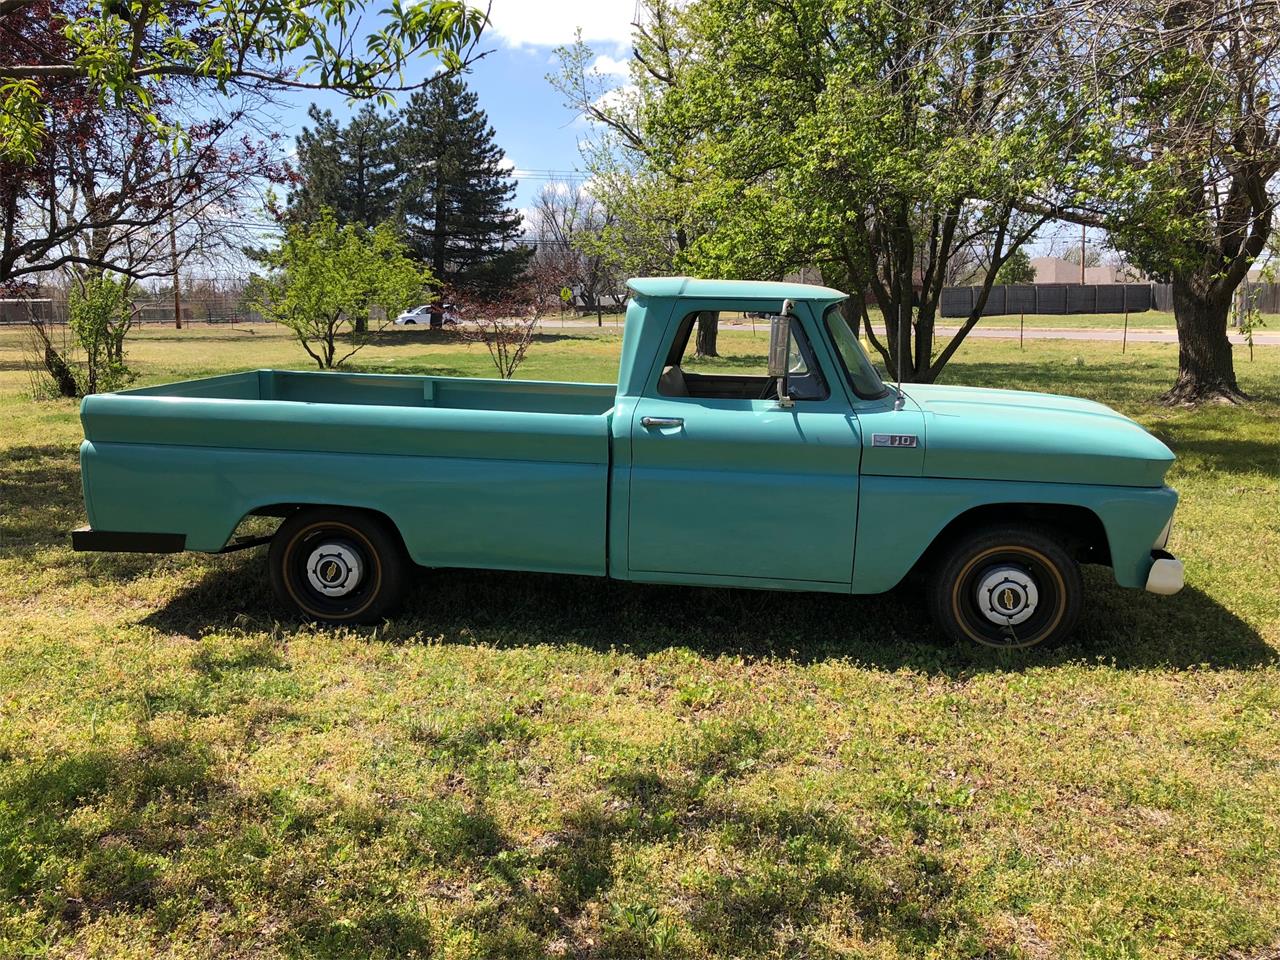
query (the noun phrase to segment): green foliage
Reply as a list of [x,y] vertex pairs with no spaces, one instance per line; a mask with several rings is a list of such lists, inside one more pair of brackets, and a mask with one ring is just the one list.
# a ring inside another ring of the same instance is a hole
[[1007,256],[1033,234],[1042,219],[1017,215],[1015,206],[1060,165],[1063,150],[1032,92],[1014,17],[975,15],[971,4],[864,0],[779,6],[769,0],[702,0],[680,5],[652,0],[645,29],[637,37],[633,90],[603,99],[589,74],[590,52],[581,45],[562,51],[561,90],[604,130],[595,181],[617,217],[617,234],[631,231],[645,242],[630,241],[636,264],[669,258],[675,273],[769,279],[818,264],[829,283],[870,296],[892,331],[887,344],[875,343],[891,368],[897,369],[899,319],[908,315],[913,329],[905,371],[910,379],[934,379],[960,340],[935,353],[932,335],[945,276],[957,262],[971,263],[978,248],[988,253],[981,283],[988,286]]
[[494,142],[494,132],[474,93],[458,78],[446,78],[413,95],[399,120],[395,153],[404,177],[399,199],[406,241],[414,256],[430,265],[437,278],[452,289],[469,289],[487,297],[508,289],[523,270],[530,251],[510,246],[520,235],[521,215],[511,205],[516,190],[500,148]]
[[72,286],[68,302],[68,321],[70,330],[83,356],[83,363],[76,371],[76,380],[83,395],[120,389],[134,377],[125,363],[124,341],[132,325],[132,312],[127,285],[124,281],[104,276],[91,278]]
[[[378,19],[370,22],[368,0],[196,0],[176,6],[148,0],[92,0],[85,6],[55,3],[51,20],[65,41],[70,61],[56,63],[62,74],[82,81],[102,105],[133,111],[164,138],[175,134],[157,110],[166,78],[189,78],[224,94],[234,87],[276,90],[294,87],[334,89],[358,98],[390,99],[386,87],[403,81],[403,71],[416,56],[435,56],[450,70],[459,67],[483,28],[486,14],[460,0],[434,0],[413,4],[394,3],[377,11]],[[9,57],[0,69],[0,159],[20,161],[31,155],[42,128],[44,102],[41,89],[32,83],[50,63],[34,53],[32,61]],[[5,0],[3,16],[17,16],[35,0]]]
[[1019,248],[1013,251],[1003,265],[998,270],[995,277],[995,283],[1004,285],[1017,284],[1031,284],[1035,282],[1036,272],[1031,262],[1031,258],[1024,248]]
[[45,132],[40,88],[33,79],[11,79],[0,82],[0,159],[26,165],[33,162]]
[[[263,316],[285,325],[322,370],[339,366],[369,342],[371,312],[379,309],[384,316],[374,329],[384,326],[401,311],[418,302],[434,281],[430,272],[410,258],[406,247],[392,226],[386,223],[371,230],[356,224],[340,226],[330,211],[325,210],[314,224],[290,224],[279,247],[264,256],[270,271],[265,277],[256,277],[252,297]],[[340,354],[340,343],[346,343],[345,352]]]
[[326,208],[332,211],[339,223],[354,223],[372,227],[395,218],[398,212],[401,175],[396,163],[397,141],[400,134],[395,117],[381,114],[368,104],[358,111],[345,126],[340,126],[331,112],[312,105],[308,114],[314,126],[305,128],[297,138],[297,170],[301,181],[288,195],[288,217],[294,221],[307,222],[317,217]]

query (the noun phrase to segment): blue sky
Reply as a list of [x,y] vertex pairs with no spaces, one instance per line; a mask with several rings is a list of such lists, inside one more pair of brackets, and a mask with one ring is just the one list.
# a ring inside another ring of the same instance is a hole
[[[467,79],[494,128],[497,142],[514,168],[518,186],[515,204],[528,211],[539,191],[549,182],[571,180],[582,162],[579,140],[591,132],[587,124],[565,107],[561,96],[546,79],[556,69],[555,48],[573,42],[577,30],[596,54],[596,71],[621,86],[625,77],[637,0],[492,0],[490,23],[479,48],[488,53],[472,67]],[[1030,247],[1030,254],[1058,253],[1079,242],[1079,228],[1051,223]],[[281,116],[282,131],[292,138],[307,122],[306,112],[313,99],[310,95],[295,94]],[[314,101],[343,118],[356,109],[338,95],[319,95]],[[415,64],[408,79],[419,79],[435,71],[437,63],[424,59]],[[1089,242],[1098,243],[1103,237],[1090,230]]]
[[[476,93],[495,130],[496,140],[515,168],[518,185],[516,205],[527,210],[540,190],[549,181],[571,179],[582,161],[577,141],[588,133],[588,126],[564,106],[562,98],[545,77],[556,69],[554,48],[571,43],[580,28],[584,39],[598,55],[597,70],[623,83],[632,20],[635,14],[635,0],[540,0],[522,3],[518,0],[493,0],[490,23],[479,48],[489,53],[474,65],[466,81]],[[314,98],[295,94],[281,117],[284,132],[292,137],[307,123],[306,112]],[[356,109],[338,96],[320,95],[313,100],[342,118]],[[415,65],[413,80],[434,71],[435,63],[425,60]]]

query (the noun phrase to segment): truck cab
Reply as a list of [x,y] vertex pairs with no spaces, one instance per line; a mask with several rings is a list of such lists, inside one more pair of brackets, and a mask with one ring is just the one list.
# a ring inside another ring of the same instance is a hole
[[[1037,393],[883,382],[844,315],[842,292],[812,285],[677,278],[633,279],[616,385],[262,371],[90,397],[81,409],[87,437],[81,453],[91,527],[74,536],[78,549],[227,549],[242,518],[259,513],[283,519],[270,544],[268,568],[280,597],[313,620],[371,622],[392,614],[411,567],[465,566],[581,574],[660,583],[862,594],[888,591],[914,571],[923,575],[921,597],[944,634],[1001,648],[1051,642],[1071,632],[1083,599],[1079,563],[1108,564],[1119,584],[1170,594],[1182,586],[1181,564],[1164,552],[1177,495],[1162,482],[1174,455],[1139,425],[1097,402]],[[762,316],[769,333],[769,355],[757,363],[707,364],[694,351],[699,318],[725,313]],[[143,511],[131,499],[150,483],[158,492]]]

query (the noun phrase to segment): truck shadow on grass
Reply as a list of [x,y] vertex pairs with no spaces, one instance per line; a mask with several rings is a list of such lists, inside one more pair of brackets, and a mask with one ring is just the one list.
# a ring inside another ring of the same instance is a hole
[[[672,647],[688,648],[706,656],[780,657],[802,663],[847,658],[889,671],[904,667],[951,676],[1082,661],[1102,661],[1124,668],[1207,666],[1224,670],[1278,663],[1280,658],[1254,628],[1194,586],[1169,599],[1115,587],[1106,569],[1086,568],[1087,609],[1072,641],[1056,648],[1008,652],[950,644],[938,635],[925,615],[920,585],[908,583],[887,594],[867,597],[644,585],[566,576],[438,569],[420,572],[399,618],[377,628],[361,628],[376,642],[486,643],[500,648],[565,643],[603,652],[617,647],[642,657]],[[302,622],[279,605],[269,593],[262,558],[243,557],[211,573],[145,618],[143,623],[165,631],[195,635],[228,627],[269,628],[275,621],[291,626]]]
[[[725,954],[763,956],[776,944],[806,955],[823,926],[856,928],[909,954],[967,952],[981,924],[972,911],[973,883],[951,869],[930,839],[956,831],[960,812],[940,808],[936,796],[874,795],[884,812],[877,825],[820,805],[748,800],[736,793],[765,751],[766,733],[746,720],[733,725],[682,730],[665,753],[681,762],[632,761],[609,772],[590,796],[566,804],[544,833],[518,838],[492,809],[488,775],[500,776],[474,747],[493,735],[487,726],[455,728],[417,745],[442,768],[468,771],[467,787],[443,794],[426,784],[396,795],[397,803],[369,803],[367,779],[349,797],[292,783],[250,786],[218,760],[219,749],[182,736],[84,748],[11,767],[0,780],[0,816],[7,866],[0,883],[9,903],[38,920],[40,940],[73,948],[91,923],[132,924],[141,948],[217,927],[227,918],[244,916],[223,930],[229,944],[273,942],[286,957],[423,956],[440,947],[446,934],[465,931],[481,956],[540,956],[556,942],[580,957],[633,957]],[[698,880],[678,892],[635,875],[656,854],[689,870]],[[1005,957],[1008,951],[989,944],[983,956]],[[432,915],[423,893],[443,909]]]
[[69,551],[71,530],[85,522],[79,479],[78,449],[70,445],[36,444],[9,447],[0,452],[0,559],[16,559],[43,566],[69,568],[71,576],[122,582],[146,575],[161,565],[174,562],[167,556],[142,554],[76,554]]

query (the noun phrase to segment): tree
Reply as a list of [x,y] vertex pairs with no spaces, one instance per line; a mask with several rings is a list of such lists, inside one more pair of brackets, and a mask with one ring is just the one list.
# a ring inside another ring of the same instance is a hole
[[458,67],[472,52],[485,16],[453,0],[435,0],[406,9],[394,4],[374,31],[358,22],[365,0],[327,0],[315,5],[283,0],[201,0],[179,5],[140,0],[83,3],[70,0],[0,0],[0,288],[18,283],[24,276],[61,269],[121,272],[134,279],[176,272],[176,265],[221,243],[237,245],[236,218],[259,184],[281,176],[264,110],[274,93],[294,87],[337,89],[357,97],[385,96],[399,84],[399,71],[419,54],[436,54],[446,67]]
[[472,343],[480,343],[485,346],[501,379],[511,379],[521,364],[533,342],[538,324],[542,318],[545,301],[534,285],[522,283],[501,300],[474,300],[467,303],[465,309],[467,324],[461,331],[462,340]]
[[1105,5],[1083,5],[1055,26],[1058,72],[1071,77],[1075,98],[1063,97],[1069,109],[1088,108],[1092,141],[1076,156],[1076,173],[1043,206],[1072,221],[1107,228],[1115,245],[1142,271],[1171,283],[1179,346],[1179,376],[1164,398],[1169,403],[1236,402],[1246,399],[1237,381],[1226,325],[1236,291],[1271,236],[1280,189],[1280,6],[1275,0],[1119,0]]
[[199,0],[176,5],[153,0],[89,0],[85,3],[56,0],[0,0],[0,19],[7,30],[20,30],[21,44],[7,44],[0,65],[0,160],[32,162],[48,130],[49,91],[69,82],[77,85],[91,101],[128,110],[168,140],[177,123],[153,109],[168,80],[175,78],[221,94],[292,89],[336,89],[357,98],[370,98],[403,88],[402,69],[418,55],[437,56],[449,70],[461,68],[474,48],[487,17],[461,0],[436,0],[410,5],[395,4],[379,12],[380,22],[372,31],[362,18],[367,0]]
[[[477,107],[477,97],[458,78],[448,77],[411,97],[401,123],[403,134],[397,146],[404,182],[402,205],[406,239],[413,254],[430,265],[434,275],[452,289],[473,291],[488,299],[513,282],[523,268],[531,251],[511,247],[520,234],[521,216],[511,205],[516,190],[485,113]],[[432,327],[442,326],[443,316],[433,312]]]
[[331,213],[325,210],[314,224],[290,224],[280,245],[264,257],[270,273],[255,279],[253,301],[264,317],[286,325],[322,371],[341,365],[368,343],[369,331],[363,322],[376,307],[385,317],[373,330],[379,330],[401,311],[419,300],[433,281],[431,274],[410,258],[406,246],[390,225],[381,225],[371,230],[357,224],[339,225]]
[[[237,128],[238,116],[191,126],[183,143],[166,146],[150,136],[140,120],[128,112],[100,111],[95,104],[69,101],[57,127],[58,135],[42,142],[36,167],[0,163],[0,288],[26,277],[69,268],[89,277],[108,269],[135,280],[171,274],[186,260],[248,241],[247,233],[236,222],[258,179],[278,176],[270,142],[255,142]],[[187,103],[182,99],[161,108],[178,113]]]
[[371,228],[394,218],[398,209],[399,177],[396,162],[396,142],[399,134],[394,117],[382,116],[370,104],[362,107],[345,127],[339,125],[331,112],[312,105],[308,115],[315,127],[305,127],[297,139],[297,168],[294,174],[295,185],[289,194],[287,215],[293,220],[305,222],[315,218],[323,208],[332,210],[339,223],[359,223]]
[[537,275],[552,278],[559,288],[568,287],[579,300],[584,310],[596,312],[599,326],[604,308],[603,298],[618,291],[619,280],[600,235],[613,224],[605,205],[578,184],[548,184],[539,194],[531,216],[530,231],[536,244],[531,266]]
[[1033,284],[1036,280],[1036,271],[1032,265],[1030,257],[1024,248],[1018,248],[1010,254],[996,274],[995,283],[1000,285],[1023,284]]
[[[1032,83],[1037,53],[1023,35],[1023,4],[993,0],[978,7],[966,2],[855,0],[824,4],[777,3],[772,0],[696,0],[685,5],[649,0],[650,14],[637,37],[632,94],[587,100],[586,82],[565,82],[572,103],[618,135],[637,158],[638,184],[666,181],[680,185],[664,197],[679,272],[770,279],[816,264],[828,281],[853,293],[847,304],[890,369],[909,380],[933,381],[978,320],[1000,267],[1047,220],[1046,215],[1021,213],[1017,202],[1061,164],[1073,130],[1046,119]],[[941,351],[934,348],[934,331],[949,265],[982,250],[981,292],[970,315]],[[570,51],[565,72],[580,77],[587,57]],[[869,298],[887,335],[881,340],[867,310]]]
[[[1096,246],[1086,244],[1083,249],[1085,268],[1101,266],[1102,262],[1102,253]],[[1080,264],[1082,252],[1080,244],[1072,243],[1067,246],[1062,255],[1062,259],[1069,263]]]
[[[580,142],[591,177],[591,193],[603,206],[604,217],[598,230],[581,232],[575,245],[587,255],[597,257],[619,277],[678,274],[690,268],[684,255],[692,242],[711,226],[695,217],[692,201],[695,188],[676,151],[662,149],[661,143],[689,143],[699,135],[695,118],[680,125],[678,112],[668,115],[661,131],[645,121],[659,110],[664,98],[685,79],[684,60],[686,47],[676,5],[660,0],[639,5],[629,82],[621,91],[610,88],[611,79],[595,70],[593,52],[580,40],[557,51],[561,70],[547,77],[565,97],[567,104],[592,122],[598,136]],[[715,356],[719,314],[708,312],[699,318],[696,346],[699,356]]]
[[126,282],[109,277],[94,277],[72,287],[68,305],[68,321],[70,329],[84,355],[83,375],[80,379],[82,395],[117,389],[132,379],[125,362],[124,340],[132,324],[133,316]]
[[48,393],[67,398],[77,398],[98,392],[119,389],[134,379],[125,359],[125,339],[135,320],[128,281],[98,275],[76,280],[72,283],[68,301],[68,321],[64,330],[59,331],[47,317],[33,314],[29,317],[30,342],[28,347],[27,364],[36,394],[42,396]]

